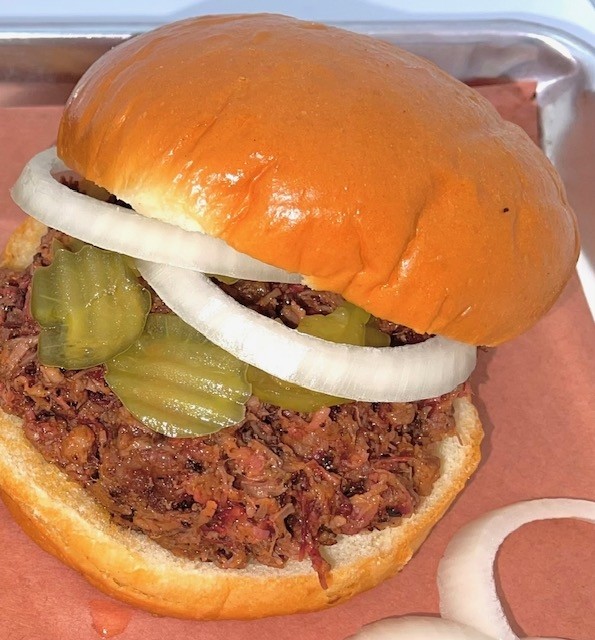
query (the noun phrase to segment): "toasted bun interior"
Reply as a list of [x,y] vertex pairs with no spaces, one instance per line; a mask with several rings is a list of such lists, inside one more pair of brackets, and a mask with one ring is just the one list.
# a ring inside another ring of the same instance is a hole
[[253,564],[243,570],[224,570],[210,564],[178,558],[144,536],[113,524],[107,512],[56,466],[47,463],[25,438],[19,419],[0,412],[0,495],[16,520],[31,538],[47,551],[81,573],[95,586],[111,596],[158,614],[197,619],[246,619],[317,610],[340,603],[359,592],[369,589],[401,569],[411,557],[460,491],[479,462],[479,448],[482,432],[475,408],[468,399],[456,400],[457,436],[442,442],[437,449],[443,463],[442,474],[416,514],[397,527],[341,538],[337,544],[323,550],[332,566],[329,588],[323,591],[309,562],[292,562],[281,570]]
[[108,52],[84,75],[67,104],[59,132],[58,153],[68,166],[128,202],[141,213],[220,237],[238,250],[269,263],[302,274],[315,289],[336,291],[376,316],[409,326],[418,332],[438,333],[471,344],[495,345],[526,330],[551,306],[571,273],[579,250],[576,223],[559,178],[550,163],[520,128],[504,121],[486,100],[430,63],[379,40],[313,23],[272,15],[194,17],[134,38]]

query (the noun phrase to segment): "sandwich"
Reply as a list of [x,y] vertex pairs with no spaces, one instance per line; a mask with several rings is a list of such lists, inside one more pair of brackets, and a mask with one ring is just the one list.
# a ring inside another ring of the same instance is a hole
[[105,54],[82,77],[65,106],[56,146],[31,159],[12,191],[13,199],[31,217],[10,237],[0,269],[0,493],[11,513],[33,539],[108,594],[158,614],[200,619],[253,618],[316,610],[336,604],[381,582],[404,566],[448,508],[479,463],[482,431],[469,384],[478,346],[493,347],[527,330],[552,306],[573,271],[579,247],[575,218],[553,166],[519,128],[504,121],[484,99],[428,62],[377,39],[273,14],[194,17],[135,37]]

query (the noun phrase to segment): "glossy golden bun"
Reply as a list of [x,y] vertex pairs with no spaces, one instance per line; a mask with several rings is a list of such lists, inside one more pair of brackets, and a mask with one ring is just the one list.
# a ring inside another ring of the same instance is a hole
[[526,330],[551,306],[571,273],[578,253],[577,226],[560,181],[551,164],[520,128],[504,121],[485,99],[432,64],[377,39],[276,15],[194,17],[134,38],[107,53],[84,75],[68,102],[60,128],[57,153],[73,169],[133,205],[140,213],[221,237],[238,250],[268,263],[302,274],[313,288],[335,291],[379,317],[472,344],[495,345]]
[[291,563],[281,570],[255,564],[243,570],[224,570],[213,565],[178,558],[144,536],[112,523],[108,513],[56,466],[48,463],[27,441],[19,419],[0,412],[0,495],[16,520],[30,537],[44,549],[84,575],[92,584],[113,597],[158,614],[197,619],[249,619],[322,609],[342,602],[359,592],[369,589],[401,569],[408,561],[460,491],[478,463],[482,431],[474,406],[466,398],[456,401],[458,436],[442,442],[438,451],[443,461],[443,473],[419,511],[400,526],[370,533],[342,537],[338,543],[325,551],[333,566],[328,590],[322,590],[309,561]]

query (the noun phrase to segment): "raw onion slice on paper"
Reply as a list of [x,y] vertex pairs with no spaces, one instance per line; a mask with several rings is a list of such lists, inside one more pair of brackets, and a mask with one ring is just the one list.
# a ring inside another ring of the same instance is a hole
[[[345,640],[500,640],[500,638],[489,636],[474,628],[451,620],[427,616],[406,616],[402,617],[387,618],[365,625],[361,630]],[[531,638],[527,637],[523,640],[565,640],[551,637]]]
[[333,343],[289,329],[284,325],[244,307],[222,291],[203,274],[179,268],[147,262],[136,261],[141,274],[160,297],[176,314],[216,344],[241,360],[284,380],[315,391],[356,400],[372,402],[407,402],[436,397],[448,392],[467,379],[474,368],[476,360],[476,348],[437,336],[421,343],[396,347],[364,347]]
[[406,616],[402,617],[386,618],[366,625],[354,635],[345,640],[495,640],[474,629],[458,623],[438,618],[427,616]]
[[266,264],[237,251],[220,239],[197,232],[188,231],[162,221],[140,215],[124,207],[102,201],[74,191],[57,180],[54,175],[70,171],[57,157],[55,146],[34,156],[25,167],[11,192],[12,198],[25,212],[48,226],[101,248],[138,258],[204,272],[251,280],[298,283],[302,280],[300,276]]
[[[595,523],[595,502],[584,500],[559,498],[555,499],[542,499],[520,502],[490,512],[463,527],[451,540],[439,565],[438,578],[441,618],[418,616],[387,618],[368,624],[348,640],[519,640],[509,624],[498,597],[493,576],[493,565],[497,551],[508,535],[523,525],[534,521],[563,518],[573,518]],[[555,637],[527,638],[523,640],[564,640]]]
[[497,551],[508,535],[523,525],[534,521],[563,518],[574,518],[595,523],[595,502],[584,500],[560,499],[541,499],[517,503],[491,512],[470,523],[461,529],[450,542],[438,569],[438,584],[440,596],[440,610],[443,617],[471,626],[499,640],[518,640],[509,624],[498,597],[494,580],[494,562]]

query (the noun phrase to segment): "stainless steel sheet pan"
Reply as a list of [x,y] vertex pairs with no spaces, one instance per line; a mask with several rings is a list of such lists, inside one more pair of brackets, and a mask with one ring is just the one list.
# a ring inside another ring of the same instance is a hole
[[[433,61],[448,72],[463,80],[536,80],[543,148],[562,174],[582,230],[583,251],[579,271],[593,310],[595,295],[595,210],[595,181],[592,176],[595,165],[595,50],[587,44],[563,32],[539,24],[511,21],[468,21],[464,22],[404,22],[344,23],[337,25],[374,36],[399,45]],[[14,24],[0,28],[0,107],[57,104],[63,103],[82,73],[104,52],[134,35],[155,27],[156,23],[123,24],[55,24]]]

